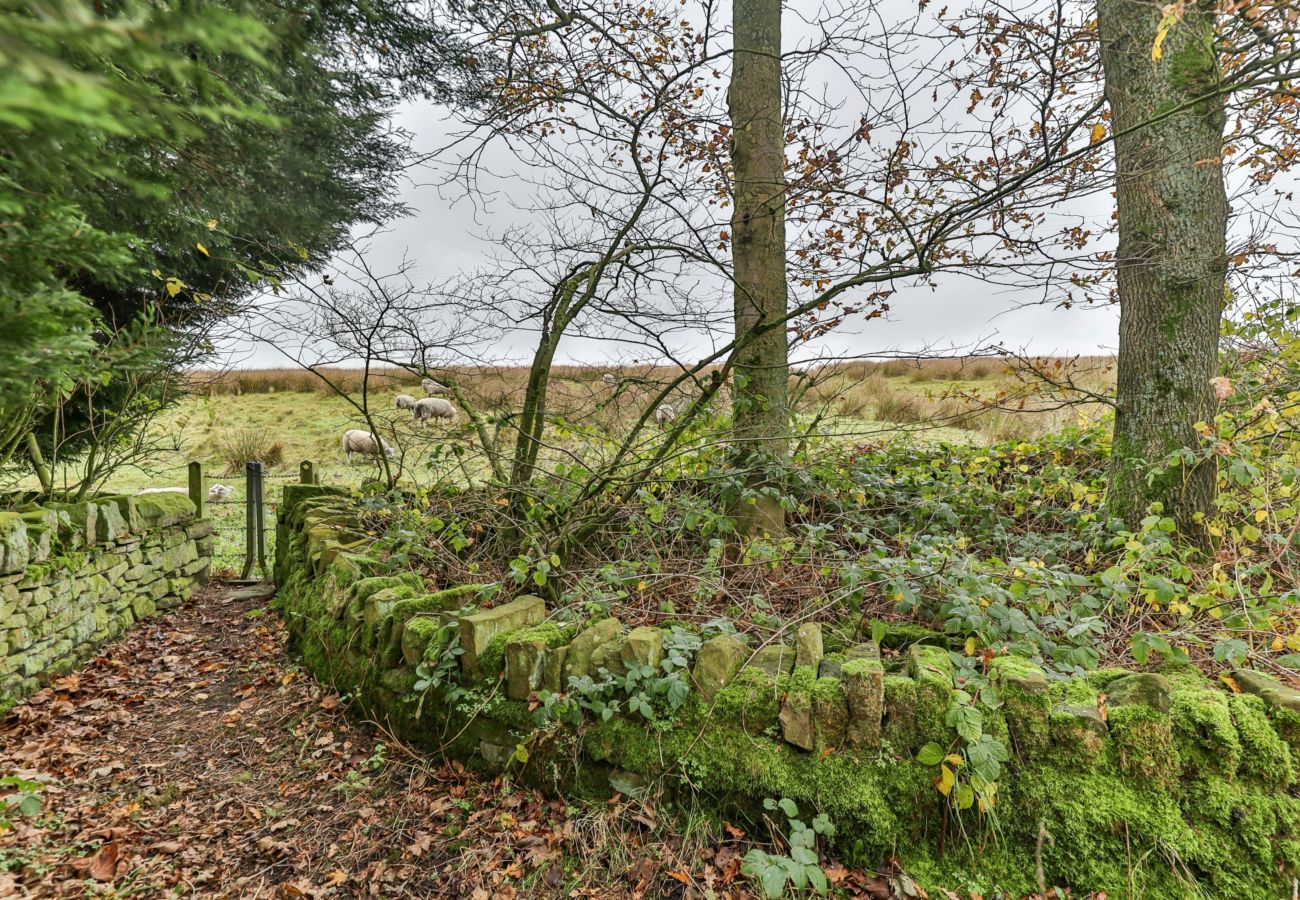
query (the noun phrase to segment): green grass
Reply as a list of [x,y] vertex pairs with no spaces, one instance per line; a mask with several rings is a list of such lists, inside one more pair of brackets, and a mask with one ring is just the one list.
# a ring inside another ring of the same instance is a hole
[[[186,487],[188,462],[203,461],[208,485],[222,483],[235,489],[228,502],[209,505],[219,535],[214,570],[239,571],[244,559],[244,471],[228,469],[223,449],[229,438],[246,429],[281,447],[283,462],[267,471],[268,542],[273,541],[273,515],[282,482],[297,479],[299,462],[313,460],[321,481],[342,486],[372,480],[379,472],[371,459],[347,465],[339,446],[343,430],[364,426],[355,408],[334,394],[278,390],[267,393],[217,394],[187,398],[159,419],[153,428],[165,447],[142,469],[123,469],[113,475],[105,489],[117,492],[134,492],[147,487]],[[805,426],[818,415],[818,431],[848,440],[874,442],[905,436],[924,441],[984,444],[1011,436],[1030,436],[1059,425],[1059,417],[986,412],[959,428],[950,422],[956,401],[944,397],[955,389],[991,393],[998,384],[993,377],[961,382],[938,378],[915,379],[913,372],[890,376],[875,371],[861,378],[839,373],[815,385],[801,398],[799,420]],[[412,427],[408,414],[394,409],[393,398],[410,387],[377,391],[369,401],[384,434],[391,441],[390,425],[397,427],[397,443],[406,449],[405,485],[431,486],[449,480],[463,484],[467,477],[482,477],[483,466],[470,461],[466,470],[442,452],[452,445],[471,441],[464,416],[453,427],[440,424]],[[572,422],[582,422],[579,411],[601,401],[601,387],[581,378],[556,378],[556,408]],[[614,416],[631,414],[637,403],[631,398],[617,410],[596,410],[588,421],[598,433],[608,434]],[[569,429],[563,436],[548,435],[548,443],[571,452],[586,451],[582,434]],[[915,409],[916,415],[890,415],[891,405]],[[29,476],[19,483],[24,488],[37,486]]]

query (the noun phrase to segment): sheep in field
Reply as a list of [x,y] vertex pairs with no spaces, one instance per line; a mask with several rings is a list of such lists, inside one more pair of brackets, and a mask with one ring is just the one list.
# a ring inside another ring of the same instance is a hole
[[457,411],[449,401],[439,398],[430,397],[419,400],[415,405],[413,415],[416,422],[432,419],[443,419],[454,421],[457,415]]
[[342,448],[345,454],[348,464],[352,464],[352,457],[354,453],[378,457],[381,451],[390,458],[395,457],[392,449],[386,442],[369,432],[357,429],[351,429],[344,432],[342,439]]
[[606,373],[602,375],[602,381],[607,385],[615,385],[617,382],[617,377],[611,373]]
[[396,408],[400,410],[414,410],[418,399],[413,396],[405,394],[396,395],[395,402]]
[[421,382],[422,387],[426,393],[426,395],[431,397],[441,395],[445,395],[449,393],[449,388],[442,384],[429,378],[424,378]]
[[675,421],[677,415],[675,410],[670,404],[664,403],[659,406],[655,412],[655,421],[661,428]]
[[214,484],[209,488],[208,497],[211,502],[218,503],[224,502],[234,495],[234,488],[221,484]]

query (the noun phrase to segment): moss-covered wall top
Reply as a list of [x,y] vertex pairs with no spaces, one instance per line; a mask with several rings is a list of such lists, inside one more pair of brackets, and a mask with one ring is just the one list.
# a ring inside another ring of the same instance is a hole
[[1050,676],[1030,660],[997,655],[980,674],[999,702],[974,713],[965,699],[968,660],[936,643],[867,640],[828,652],[817,624],[805,624],[782,641],[755,648],[733,633],[702,634],[688,625],[627,628],[615,617],[563,620],[535,596],[492,596],[475,584],[430,591],[420,576],[390,567],[342,494],[320,486],[290,485],[281,504],[276,566],[279,598],[294,646],[317,676],[332,682],[405,739],[561,792],[604,797],[654,789],[661,804],[690,804],[739,821],[769,798],[789,798],[832,817],[839,853],[871,867],[894,854],[921,883],[961,891],[1029,893],[1037,888],[1040,866],[1046,883],[1123,897],[1281,897],[1300,873],[1300,801],[1294,797],[1300,748],[1300,692],[1254,671],[1214,684],[1193,668],[1135,672],[1104,670],[1066,680]]
[[0,513],[0,712],[39,688],[46,679],[66,671],[137,620],[188,598],[206,578],[213,548],[211,523],[196,519],[194,504],[182,493],[164,492],[147,494],[102,496],[76,504],[31,505]]

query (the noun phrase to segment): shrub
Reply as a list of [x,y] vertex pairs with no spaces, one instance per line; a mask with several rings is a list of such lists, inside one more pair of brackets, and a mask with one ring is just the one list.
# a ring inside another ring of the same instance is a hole
[[921,399],[913,395],[903,393],[891,392],[878,398],[876,402],[877,418],[883,421],[899,424],[913,424],[923,421],[925,417],[923,412]]
[[226,474],[237,474],[243,471],[247,463],[253,461],[261,461],[265,467],[273,467],[281,465],[284,459],[284,447],[280,442],[274,441],[264,432],[251,429],[245,429],[237,431],[224,433],[215,440],[216,455],[226,464]]

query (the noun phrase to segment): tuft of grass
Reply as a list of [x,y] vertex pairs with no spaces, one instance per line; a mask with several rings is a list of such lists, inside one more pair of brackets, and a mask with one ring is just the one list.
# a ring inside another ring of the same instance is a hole
[[248,462],[259,461],[271,469],[284,463],[285,449],[282,443],[273,440],[266,432],[252,429],[242,429],[234,432],[225,432],[214,439],[214,449],[219,459],[226,464],[225,474],[237,474],[243,471]]

